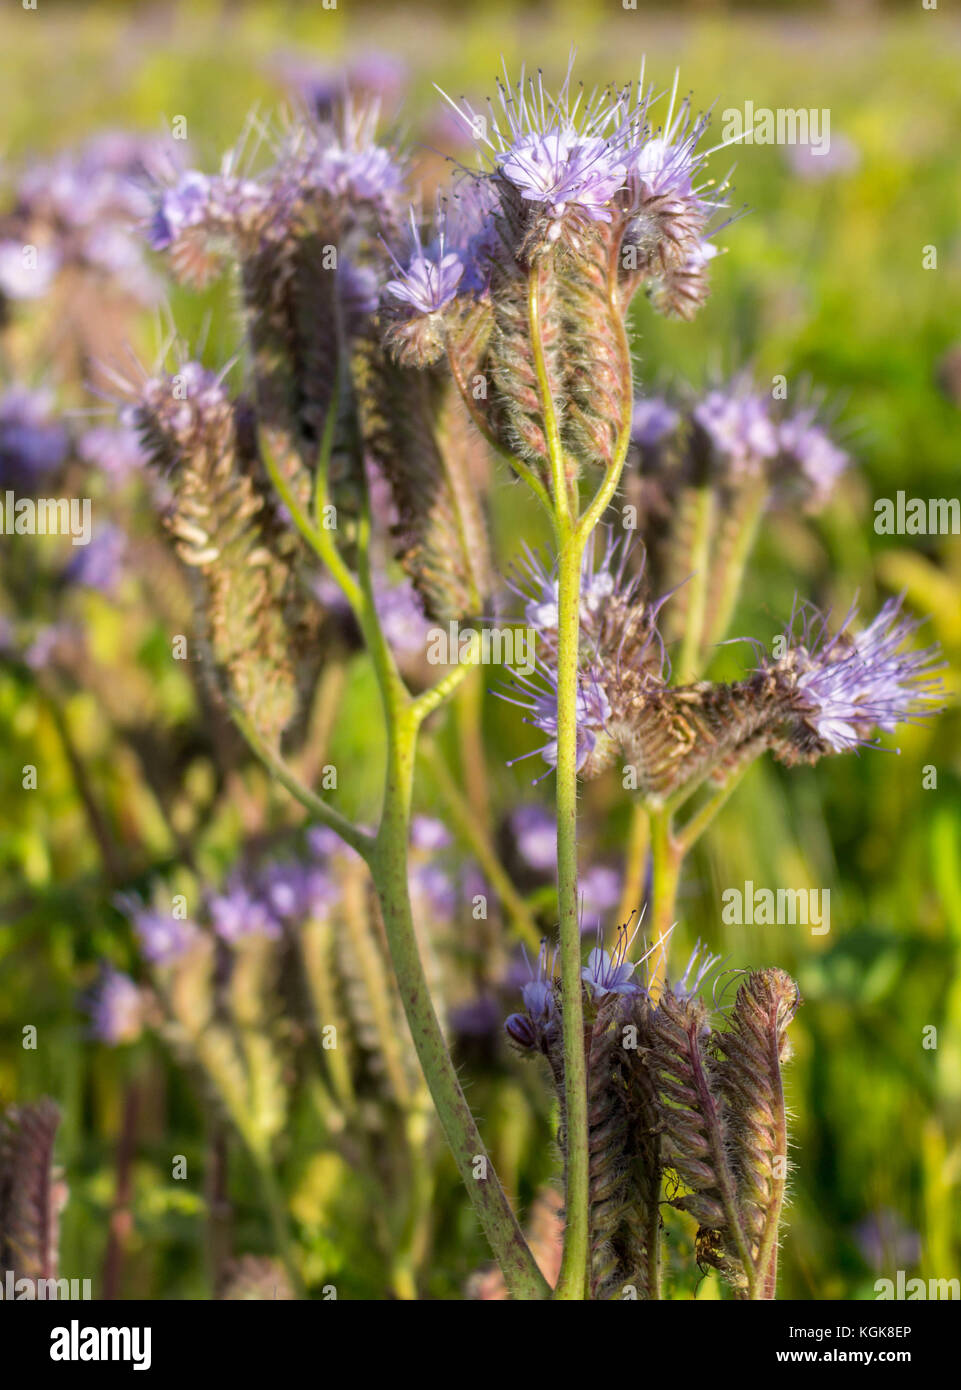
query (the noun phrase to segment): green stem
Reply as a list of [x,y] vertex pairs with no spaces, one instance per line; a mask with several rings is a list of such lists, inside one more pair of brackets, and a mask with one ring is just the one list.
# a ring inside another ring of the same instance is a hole
[[735,505],[734,538],[722,560],[719,594],[709,606],[704,627],[703,646],[705,650],[723,640],[729,629],[741,590],[746,564],[754,545],[768,498],[767,489],[761,484],[747,489]]
[[684,685],[696,680],[701,668],[702,654],[701,642],[705,616],[709,578],[709,561],[713,528],[714,493],[709,485],[697,489],[694,499],[693,531],[689,561],[692,572],[687,581],[686,619],[681,649],[675,673],[676,684]]
[[307,1296],[290,1233],[286,1204],[269,1156],[253,1150],[252,1156],[266,1205],[274,1242],[292,1284],[295,1295],[299,1300]]
[[555,1299],[580,1301],[586,1297],[589,1254],[589,1168],[587,1082],[584,1043],[582,958],[578,901],[577,826],[577,695],[582,542],[571,536],[558,555],[557,740],[556,781],[557,841],[557,869],[564,1047],[566,1213],[564,1250]]
[[417,944],[408,889],[407,870],[410,807],[417,724],[409,705],[402,709],[392,700],[388,707],[388,763],[382,820],[369,864],[380,899],[391,956],[413,1042],[442,1127],[481,1224],[503,1272],[509,1290],[518,1299],[535,1300],[549,1296],[549,1287],[538,1269],[493,1168],[462,1089],[433,1006]]
[[324,824],[334,831],[364,858],[368,858],[373,842],[373,837],[361,830],[340,813],[303,785],[278,752],[264,740],[251,721],[237,705],[233,704],[230,709],[233,720],[251,748],[281,785]]

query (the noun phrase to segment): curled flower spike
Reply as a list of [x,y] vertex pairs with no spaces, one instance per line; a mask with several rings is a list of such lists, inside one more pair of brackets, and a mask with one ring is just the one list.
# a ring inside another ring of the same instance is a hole
[[828,616],[811,607],[803,611],[800,632],[795,633],[797,622],[793,618],[785,635],[790,644],[783,658],[762,663],[761,672],[771,675],[798,720],[792,743],[800,753],[815,757],[823,753],[838,753],[877,743],[870,736],[875,729],[891,733],[898,723],[914,723],[936,712],[943,690],[933,662],[940,652],[936,645],[917,651],[901,650],[920,624],[902,615],[903,597],[889,599],[871,624],[859,633],[849,631],[858,611],[853,606],[840,628],[833,635],[828,633]]

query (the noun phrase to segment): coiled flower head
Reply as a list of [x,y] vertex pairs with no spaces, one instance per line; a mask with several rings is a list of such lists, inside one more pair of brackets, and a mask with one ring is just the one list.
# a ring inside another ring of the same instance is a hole
[[903,648],[920,624],[902,614],[903,597],[889,599],[869,626],[856,633],[851,629],[858,612],[853,606],[837,632],[829,632],[828,616],[809,605],[795,614],[784,635],[788,649],[777,659],[765,658],[758,671],[773,682],[790,712],[793,726],[786,743],[774,751],[788,762],[798,757],[812,761],[824,754],[850,751],[860,746],[876,746],[875,730],[892,733],[898,723],[914,723],[936,712],[943,694],[935,645],[915,652]]

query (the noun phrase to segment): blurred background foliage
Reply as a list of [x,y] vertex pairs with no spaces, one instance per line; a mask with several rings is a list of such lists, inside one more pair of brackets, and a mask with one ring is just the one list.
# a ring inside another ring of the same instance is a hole
[[[735,199],[750,211],[722,234],[710,301],[691,326],[636,311],[636,351],[641,390],[752,365],[761,381],[782,372],[793,388],[807,378],[826,390],[857,465],[822,518],[776,515],[764,528],[734,628],[765,640],[781,627],[796,593],[843,612],[856,594],[869,614],[886,594],[903,590],[948,658],[947,687],[956,691],[961,650],[961,540],[875,535],[874,499],[959,495],[959,398],[944,387],[944,357],[961,342],[961,230],[958,217],[961,27],[948,6],[640,4],[636,11],[593,0],[524,8],[505,3],[394,7],[344,0],[333,11],[314,4],[41,4],[36,12],[6,6],[0,19],[2,160],[11,168],[109,127],[155,133],[185,115],[193,163],[211,169],[254,105],[266,113],[285,98],[279,72],[292,55],[336,68],[370,44],[399,61],[401,80],[384,98],[385,118],[410,145],[416,173],[435,183],[456,140],[432,82],[476,99],[491,91],[502,57],[513,74],[523,60],[559,77],[573,43],[585,83],[629,80],[646,52],[649,76],[668,87],[676,64],[697,105],[830,108],[832,141],[851,146],[846,168],[798,169],[779,146],[736,150]],[[871,1298],[877,1274],[961,1275],[961,759],[955,701],[943,716],[872,751],[788,773],[768,762],[757,766],[702,844],[683,889],[676,953],[702,937],[734,967],[777,963],[797,976],[805,1001],[794,1030],[797,1056],[788,1080],[796,1160],[782,1263],[783,1298]],[[218,1143],[201,1094],[156,1041],[113,1050],[90,1040],[79,998],[103,957],[134,969],[130,930],[111,903],[118,885],[145,884],[189,853],[200,873],[218,879],[244,840],[298,824],[300,816],[258,769],[235,757],[226,776],[196,732],[206,718],[193,684],[168,657],[179,593],[159,576],[160,599],[65,595],[101,663],[101,689],[70,689],[58,705],[13,671],[0,674],[0,876],[0,1101],[53,1095],[64,1114],[57,1153],[72,1193],[63,1222],[62,1273],[102,1280],[126,1104],[139,1096],[122,1295],[165,1298],[206,1297],[211,1198],[202,1176]],[[531,1075],[500,1042],[460,1057],[485,1137],[523,1208],[552,1173],[548,1116]],[[320,1153],[297,1176],[290,1207],[312,1243],[311,1268],[347,1296],[385,1297],[383,1270],[365,1253],[366,1199],[341,1160]],[[439,1159],[421,1293],[454,1298],[486,1255],[451,1165]],[[379,780],[379,736],[367,673],[350,664],[327,757],[341,768],[344,808],[370,816]],[[721,924],[721,893],[750,879],[757,885],[830,889],[831,933]],[[505,761],[531,746],[513,708],[486,703],[483,727],[495,815],[551,792]],[[226,291],[171,291],[170,317],[213,366],[236,350]],[[614,773],[584,791],[584,863],[620,864],[628,813]],[[117,702],[178,746],[179,788],[165,802],[104,703],[104,674]],[[238,1248],[271,1249],[251,1176],[238,1155],[229,1189]],[[496,545],[505,563],[537,523],[506,487],[496,503]],[[133,330],[135,350],[149,363],[167,330],[148,313]],[[79,759],[104,823],[95,834],[75,761]],[[721,651],[713,674],[737,672],[743,649]],[[59,381],[62,401],[89,406],[79,381]],[[149,544],[151,526],[132,504],[127,524]],[[442,815],[425,769],[420,808]],[[188,1156],[188,1181],[171,1179],[171,1154]],[[39,770],[37,791],[20,788],[25,764]],[[36,1051],[20,1046],[26,1024],[40,1030]],[[923,767],[937,769],[937,789],[922,788]],[[937,247],[937,269],[921,267],[928,246]],[[720,1296],[706,1278],[697,1297]]]

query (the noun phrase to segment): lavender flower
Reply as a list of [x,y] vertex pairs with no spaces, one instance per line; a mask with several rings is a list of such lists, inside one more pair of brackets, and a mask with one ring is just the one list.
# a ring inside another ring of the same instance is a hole
[[[595,772],[602,766],[606,766],[612,751],[606,728],[612,711],[598,672],[588,669],[579,672],[576,700],[577,742],[577,771],[582,773]],[[554,669],[539,661],[536,677],[517,676],[511,688],[516,693],[496,692],[504,699],[528,711],[524,721],[548,735],[548,742],[537,749],[511,761],[508,766],[538,753],[551,768],[557,765],[557,675]]]
[[222,940],[232,943],[254,936],[275,939],[281,935],[281,927],[267,903],[243,883],[236,879],[226,887],[226,892],[211,897],[208,904],[214,931]]
[[146,233],[146,238],[151,248],[158,251],[168,249],[186,228],[200,226],[208,215],[211,206],[212,184],[210,177],[196,170],[187,170],[175,184],[164,190],[156,207]]
[[[581,976],[592,992],[595,999],[600,999],[609,994],[638,994],[641,987],[631,978],[637,965],[627,960],[627,953],[636,935],[638,928],[631,935],[628,923],[619,928],[614,948],[609,952],[599,944],[590,952],[587,965],[582,969]],[[598,944],[602,938],[598,928]]]
[[457,252],[446,250],[446,232],[442,223],[432,248],[424,250],[413,209],[410,218],[413,250],[405,268],[395,261],[398,277],[389,281],[385,287],[385,293],[409,305],[417,314],[432,315],[442,309],[456,294],[466,266]]
[[28,489],[39,485],[40,478],[60,467],[65,460],[69,443],[66,428],[53,418],[53,397],[48,390],[11,387],[0,399],[0,486]]
[[0,242],[0,294],[14,301],[42,298],[49,291],[61,266],[61,253],[55,244],[46,245],[38,249],[35,265],[28,266],[24,260],[24,247],[19,240],[5,239]]
[[141,470],[144,460],[139,435],[127,412],[121,412],[121,422],[117,425],[98,425],[84,432],[77,443],[77,450],[81,459],[90,466],[98,468],[120,483]]
[[528,1014],[535,1023],[544,1024],[552,1018],[555,1014],[554,979],[556,952],[549,948],[546,941],[542,940],[535,969],[528,964],[530,979],[522,986],[521,993]]
[[524,958],[529,978],[520,988],[526,1012],[511,1014],[505,1022],[505,1028],[511,1038],[521,1047],[530,1048],[538,1045],[543,1038],[546,1030],[552,1030],[557,1020],[557,1008],[555,998],[555,979],[554,975],[556,951],[549,948],[546,941],[542,940],[535,968],[531,965],[525,949]]
[[643,449],[653,448],[666,436],[676,429],[680,419],[679,413],[661,397],[638,397],[634,403],[632,417],[631,437],[633,442]]
[[491,150],[496,174],[516,190],[522,200],[538,205],[551,224],[547,239],[557,240],[565,219],[611,223],[611,201],[624,186],[627,173],[625,136],[630,127],[631,113],[624,107],[624,94],[608,90],[585,101],[570,96],[572,66],[556,96],[546,91],[540,73],[536,81],[522,75],[515,85],[498,82],[499,112],[488,102],[488,118],[480,117],[467,102],[459,106],[442,93],[471,132],[488,130],[482,137]]
[[619,904],[621,884],[620,877],[616,870],[606,865],[599,864],[591,866],[580,876],[579,885],[583,913],[585,917],[601,918]]
[[720,955],[711,954],[699,940],[693,949],[683,972],[678,981],[670,986],[671,991],[676,999],[689,1000],[698,994],[706,977],[721,959]]
[[815,751],[840,753],[877,742],[868,737],[875,728],[891,733],[898,723],[913,723],[935,712],[943,691],[933,662],[938,654],[936,645],[916,652],[901,650],[920,624],[902,616],[903,597],[888,600],[872,623],[857,634],[849,631],[858,611],[853,607],[836,633],[828,634],[828,617],[812,607],[803,610],[800,633],[795,633],[796,618],[784,633],[791,646],[778,661],[768,661],[761,667],[786,686],[788,697],[799,718],[801,739],[813,742]]
[[143,1024],[144,999],[136,983],[128,976],[107,965],[103,969],[99,980],[86,1001],[91,1018],[91,1034],[99,1041],[114,1045],[135,1041],[140,1035]]
[[132,922],[145,961],[153,965],[164,966],[172,964],[189,952],[200,941],[200,933],[194,924],[147,906],[134,895],[118,897],[118,905]]
[[759,474],[765,461],[774,457],[778,453],[779,437],[765,398],[738,385],[728,390],[716,389],[711,391],[693,411],[693,419],[706,434],[715,450],[726,462],[734,475],[754,476]]
[[117,527],[107,524],[91,539],[90,544],[80,549],[64,571],[64,578],[69,582],[107,594],[113,593],[121,577],[127,542],[126,534]]
[[538,804],[527,804],[516,808],[512,813],[510,819],[511,838],[525,864],[536,873],[550,873],[556,869],[556,820],[554,815]]
[[849,455],[834,444],[823,428],[815,423],[815,411],[812,407],[781,421],[778,427],[778,445],[783,460],[797,468],[810,490],[812,506],[822,505],[827,499],[850,462]]
[[433,817],[421,815],[413,817],[411,824],[411,844],[414,849],[430,852],[450,847],[452,840],[450,833],[441,821]]

